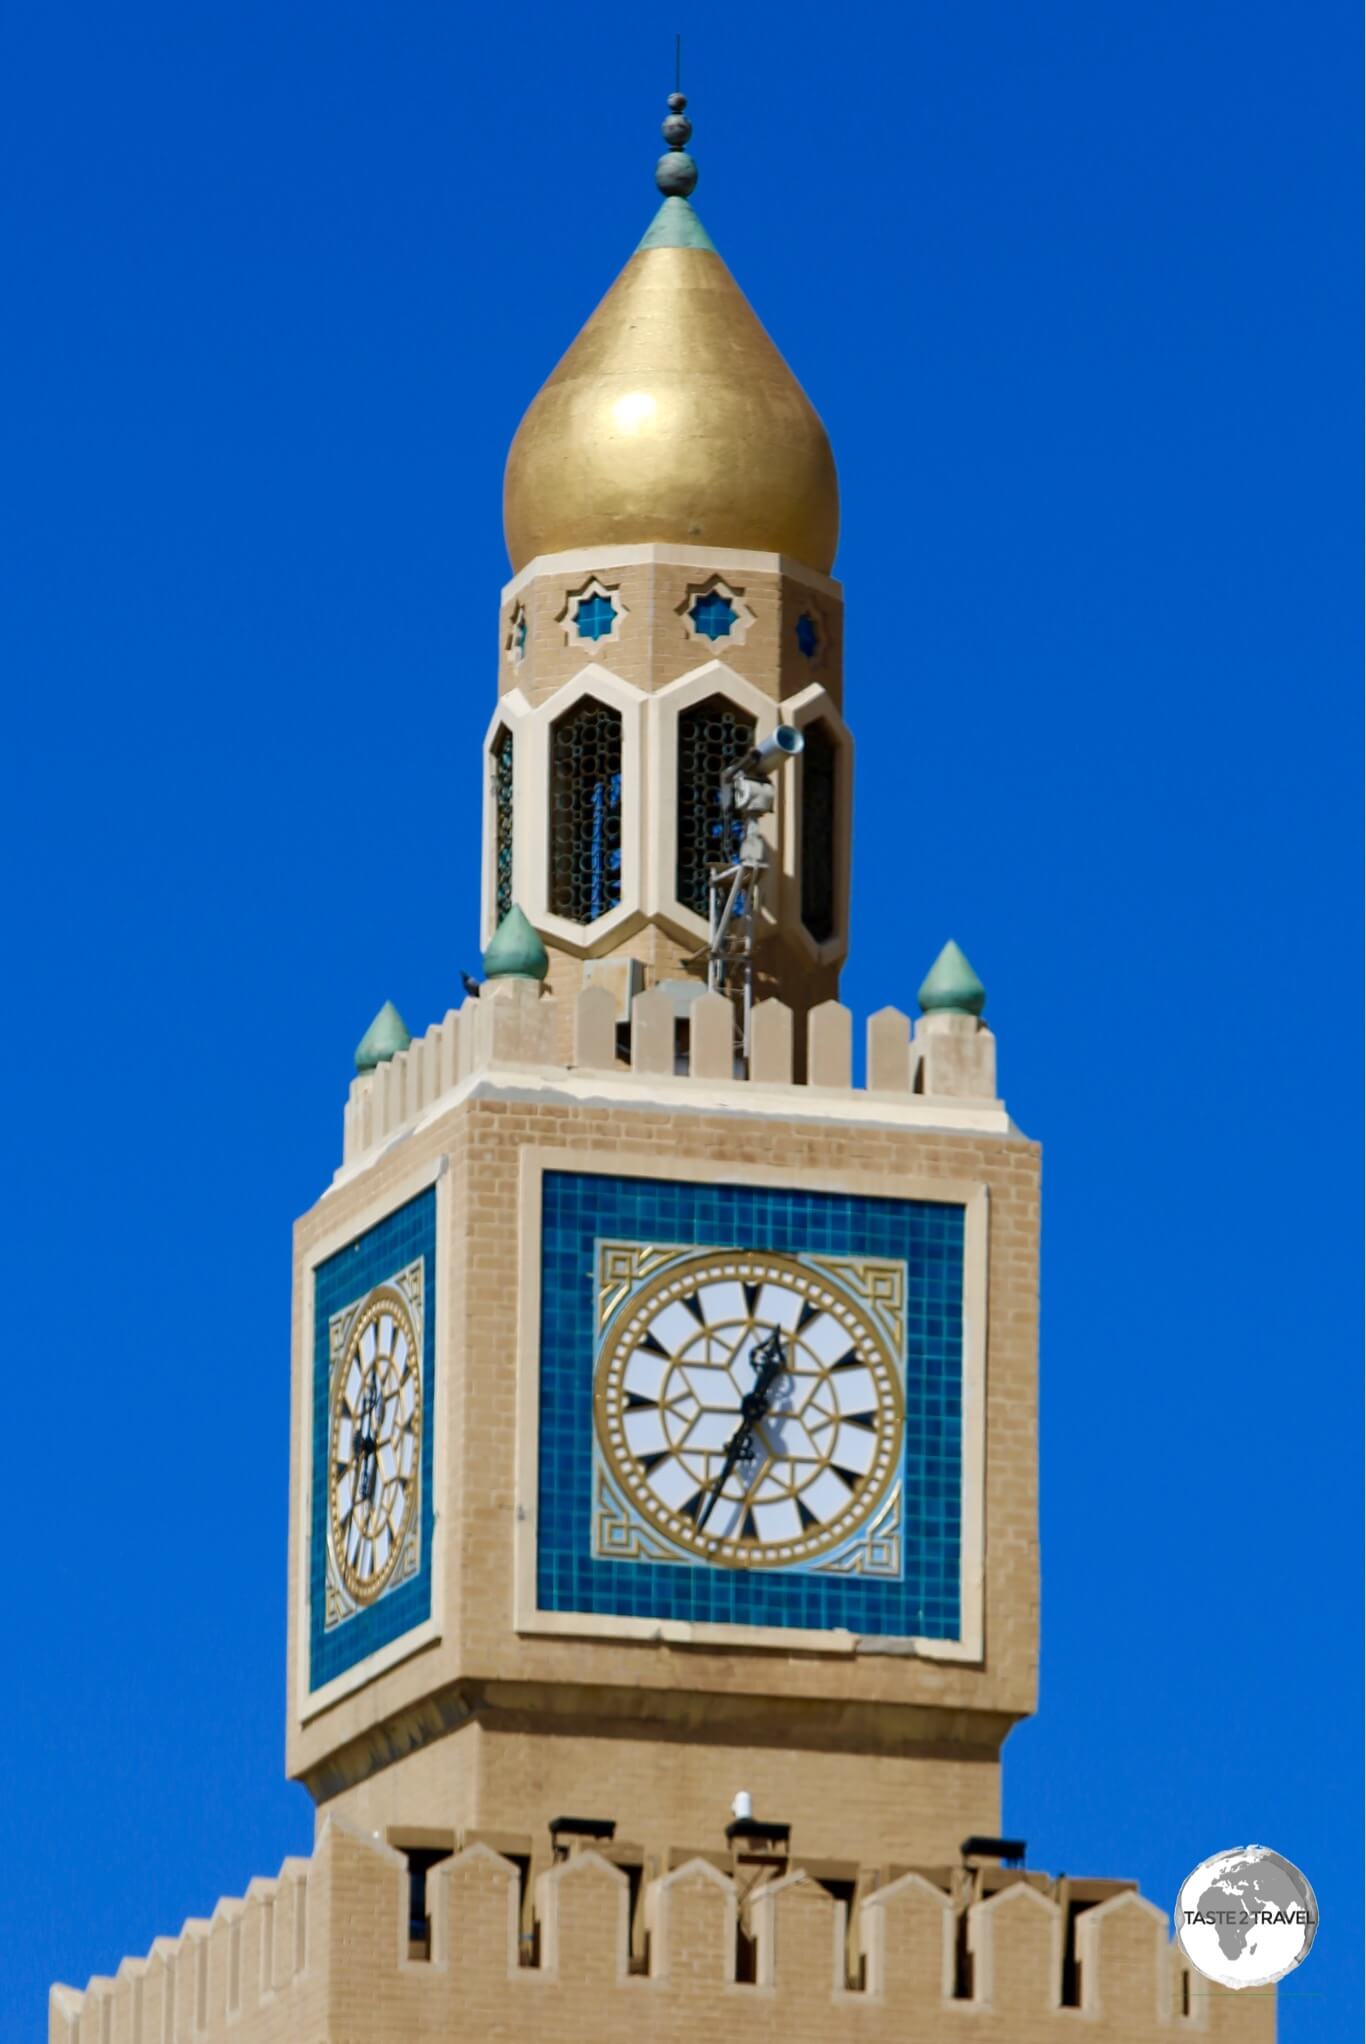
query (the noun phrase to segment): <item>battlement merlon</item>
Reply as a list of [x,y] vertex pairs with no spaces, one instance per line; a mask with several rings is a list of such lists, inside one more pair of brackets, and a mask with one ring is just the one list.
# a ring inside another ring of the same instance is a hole
[[852,1079],[853,1017],[835,1000],[819,1005],[806,1018],[805,1081],[794,1082],[794,1016],[777,999],[758,1003],[753,1016],[753,1048],[747,1072],[737,1076],[732,1004],[700,988],[685,1011],[664,987],[637,994],[629,1006],[629,1027],[620,1027],[621,1003],[605,986],[588,986],[570,1000],[548,993],[532,978],[494,980],[404,1050],[353,1080],[344,1114],[342,1181],[383,1147],[495,1073],[516,1071],[524,1084],[547,1096],[667,1106],[686,1112],[767,1113],[814,1120],[836,1118],[1009,1136],[1017,1134],[996,1091],[995,1038],[980,1016],[934,1011],[911,1020],[890,1006],[866,1021],[866,1085],[855,1090]]
[[286,1861],[277,1880],[254,1880],[245,1898],[220,1903],[212,1915],[79,1991],[59,1986],[50,1995],[49,2044],[265,2044],[315,2035],[338,2044],[408,2044],[414,2039],[530,2044],[546,2035],[611,2044],[739,2021],[754,2044],[826,2044],[835,2024],[871,2044],[953,2038],[961,2044],[1063,2044],[1081,2017],[1094,2044],[1151,2044],[1185,2035],[1236,2044],[1274,2044],[1275,1996],[1230,1993],[1195,1975],[1168,1938],[1164,1914],[1130,1889],[1081,1909],[1061,1907],[1041,1875],[1024,1875],[963,1909],[937,1880],[912,1871],[870,1889],[852,1906],[802,1868],[747,1888],[698,1857],[648,1881],[634,1912],[629,1877],[591,1849],[574,1854],[523,1888],[524,1869],[478,1842],[428,1872],[426,1937],[414,1941],[408,1866],[401,1852],[329,1820],[310,1861]]

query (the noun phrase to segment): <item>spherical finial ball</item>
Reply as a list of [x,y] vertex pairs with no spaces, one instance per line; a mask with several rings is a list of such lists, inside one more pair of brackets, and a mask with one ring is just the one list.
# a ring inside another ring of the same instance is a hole
[[683,115],[669,115],[662,124],[661,133],[672,150],[680,150],[685,147],[693,132],[692,123]]
[[681,151],[673,150],[661,156],[656,168],[655,179],[658,189],[666,196],[676,196],[686,199],[695,188],[698,177],[697,166],[691,156]]
[[687,104],[687,96],[679,92],[675,92],[668,95],[667,103],[672,112],[678,113],[683,111]]

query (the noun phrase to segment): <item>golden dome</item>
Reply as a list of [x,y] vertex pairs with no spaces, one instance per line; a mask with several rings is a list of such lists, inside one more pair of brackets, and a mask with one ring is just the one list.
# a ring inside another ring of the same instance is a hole
[[657,179],[667,196],[640,246],[531,404],[510,447],[504,483],[504,532],[514,572],[537,556],[576,549],[665,541],[781,553],[827,573],[833,564],[838,535],[838,487],[833,455],[822,423],[714,248],[685,195],[697,175],[690,158],[677,152],[662,159]]

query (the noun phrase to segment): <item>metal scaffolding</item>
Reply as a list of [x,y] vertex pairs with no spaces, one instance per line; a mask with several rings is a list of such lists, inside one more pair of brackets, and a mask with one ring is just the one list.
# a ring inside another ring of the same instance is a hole
[[750,1056],[755,943],[760,900],[769,857],[760,822],[775,809],[776,790],[770,777],[786,759],[794,758],[803,750],[803,734],[793,726],[779,725],[772,734],[722,773],[719,804],[724,825],[734,818],[743,824],[743,834],[735,859],[709,870],[708,988],[728,996],[739,1010],[740,1052],[747,1063]]

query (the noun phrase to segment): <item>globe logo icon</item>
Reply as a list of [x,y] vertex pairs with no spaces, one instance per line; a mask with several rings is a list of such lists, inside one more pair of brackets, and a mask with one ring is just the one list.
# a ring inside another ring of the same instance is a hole
[[1231,1989],[1268,1987],[1300,1965],[1311,1949],[1318,1925],[1317,1901],[1308,1879],[1292,1862],[1269,1848],[1252,1844],[1206,1858],[1187,1876],[1180,1889],[1174,1914],[1177,1940],[1186,1957],[1201,1974]]

